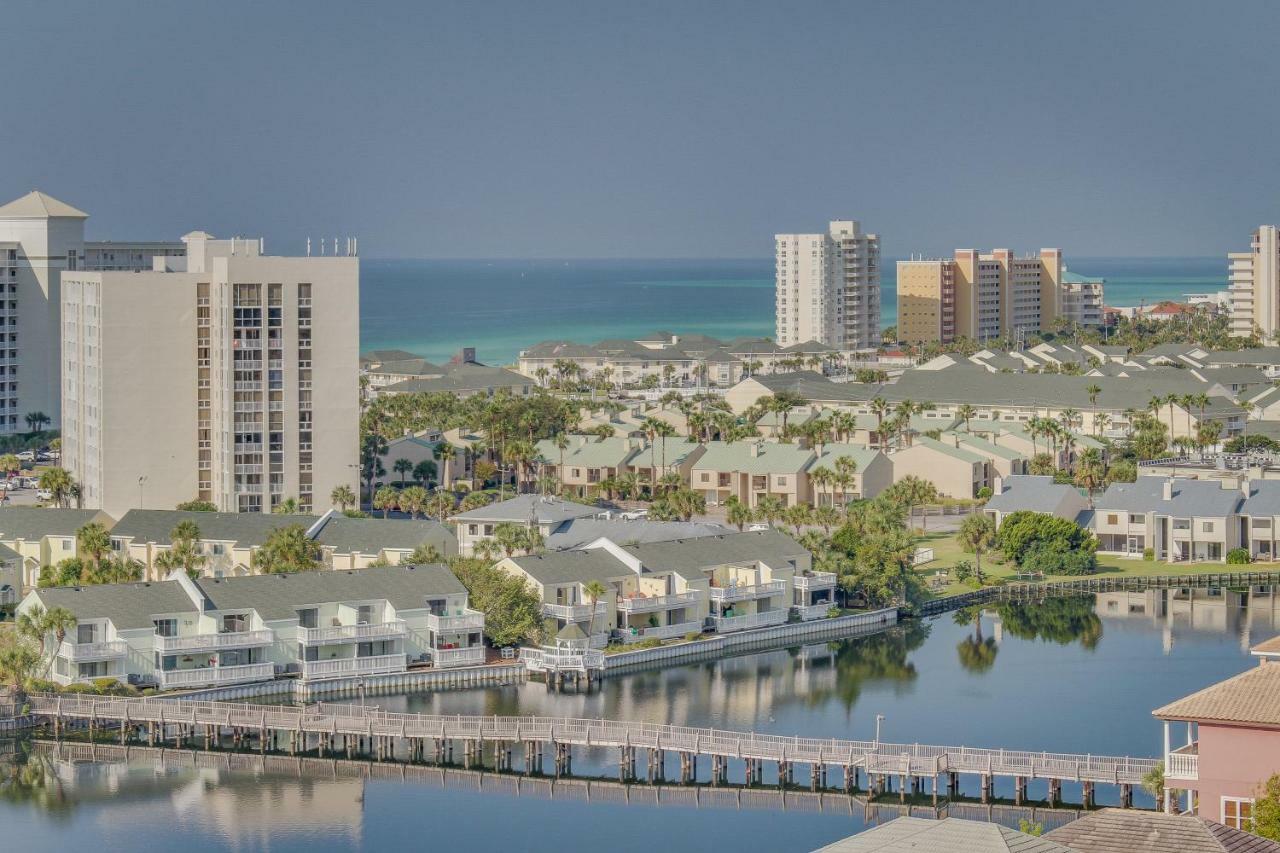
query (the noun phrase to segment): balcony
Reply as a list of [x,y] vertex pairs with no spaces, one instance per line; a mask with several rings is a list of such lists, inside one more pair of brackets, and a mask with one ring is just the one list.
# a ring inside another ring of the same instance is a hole
[[792,608],[798,615],[802,621],[810,621],[818,619],[826,618],[829,611],[834,605],[830,602],[822,602],[812,605],[794,605]]
[[402,672],[406,669],[406,655],[400,654],[308,661],[302,662],[302,676],[304,680],[310,680]]
[[1193,743],[1171,752],[1167,757],[1165,776],[1166,781],[1198,781],[1198,743]]
[[837,580],[836,574],[829,572],[813,571],[806,574],[797,574],[793,579],[793,585],[796,590],[802,592],[815,591],[834,588]]
[[643,639],[670,639],[684,636],[691,633],[701,633],[702,623],[698,621],[671,624],[664,626],[642,628],[639,632],[639,637]]
[[593,650],[578,652],[559,652],[546,649],[521,648],[520,659],[529,670],[537,672],[550,671],[561,669],[574,670],[599,669],[604,667],[604,655],[602,651]]
[[766,598],[784,593],[786,588],[785,584],[782,580],[753,585],[737,585],[726,587],[712,587],[709,592],[712,600],[719,603],[726,603],[738,601]]
[[616,604],[618,612],[628,614],[654,612],[696,604],[699,600],[699,595],[694,592],[688,592],[657,596],[644,596],[632,598],[618,598]]
[[777,609],[755,614],[728,617],[712,615],[711,619],[715,628],[718,633],[724,633],[783,624],[787,622],[789,617],[789,609]]
[[123,641],[110,641],[83,643],[73,643],[65,640],[60,646],[58,656],[72,662],[82,662],[108,660],[122,658],[127,654],[127,643]]
[[231,648],[240,648],[270,645],[274,638],[272,630],[251,631],[166,637],[157,635],[155,639],[155,650],[162,654],[214,651]]
[[370,623],[299,629],[299,642],[305,645],[317,645],[402,638],[406,632],[405,620],[396,619],[387,622],[377,623]]
[[478,611],[467,609],[458,614],[448,615],[427,614],[427,627],[438,634],[449,633],[457,633],[482,630],[484,626],[484,614]]
[[274,678],[276,668],[272,662],[245,665],[186,669],[164,670],[157,671],[156,675],[159,688],[166,689],[181,687],[198,687],[234,684],[268,680]]
[[444,668],[464,666],[481,665],[485,662],[485,651],[484,646],[478,645],[474,647],[446,649],[431,649],[431,656],[433,664],[439,668]]
[[595,606],[588,604],[562,605],[558,604],[544,604],[542,609],[543,615],[572,622],[581,622],[590,620],[592,616],[603,617],[606,611],[606,606],[604,602],[597,602]]

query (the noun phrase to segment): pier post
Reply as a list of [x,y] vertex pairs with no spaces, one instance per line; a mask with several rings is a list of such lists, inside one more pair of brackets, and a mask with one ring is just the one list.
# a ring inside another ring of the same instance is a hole
[[988,804],[992,798],[993,778],[990,774],[984,773],[981,779],[981,804]]
[[1091,781],[1083,781],[1083,800],[1082,804],[1085,809],[1090,809],[1094,807],[1094,783]]
[[1019,776],[1015,778],[1015,795],[1014,799],[1015,805],[1021,806],[1025,802],[1027,781],[1025,777]]
[[959,789],[959,774],[953,771],[948,773],[948,784],[947,793],[949,798],[954,799],[958,797]]
[[1048,802],[1051,807],[1055,807],[1061,800],[1061,780],[1057,779],[1049,779]]
[[1132,784],[1125,783],[1120,786],[1121,800],[1121,808],[1132,808],[1133,802],[1133,797]]

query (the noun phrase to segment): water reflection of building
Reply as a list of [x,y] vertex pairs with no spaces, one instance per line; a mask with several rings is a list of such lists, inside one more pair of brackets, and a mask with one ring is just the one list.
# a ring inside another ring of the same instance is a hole
[[1172,651],[1177,631],[1184,631],[1235,635],[1239,638],[1241,649],[1246,651],[1257,642],[1280,633],[1280,591],[1270,586],[1252,586],[1247,588],[1198,587],[1101,593],[1096,596],[1096,613],[1109,618],[1137,620],[1159,627],[1162,631],[1164,652]]

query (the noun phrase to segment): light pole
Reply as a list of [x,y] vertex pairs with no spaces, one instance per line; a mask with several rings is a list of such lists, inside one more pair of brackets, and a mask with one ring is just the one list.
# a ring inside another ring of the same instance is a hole
[[875,744],[878,750],[880,744],[881,736],[881,725],[886,719],[885,715],[877,714],[875,718],[876,729],[875,730]]
[[143,475],[138,477],[139,499],[139,509],[143,509],[143,493],[144,485],[147,480],[147,476]]

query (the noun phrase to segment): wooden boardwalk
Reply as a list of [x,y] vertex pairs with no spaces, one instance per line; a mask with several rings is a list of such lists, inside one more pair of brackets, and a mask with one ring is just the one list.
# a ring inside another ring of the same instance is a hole
[[697,778],[699,758],[710,759],[712,780],[726,781],[730,761],[744,762],[747,782],[761,782],[765,762],[776,764],[780,784],[792,783],[796,764],[809,767],[812,788],[825,787],[828,768],[844,774],[844,788],[853,790],[864,772],[873,795],[891,791],[895,777],[904,801],[908,790],[922,795],[929,780],[936,803],[941,779],[950,793],[958,790],[960,774],[974,774],[982,779],[983,802],[990,800],[996,777],[1015,779],[1016,803],[1024,799],[1028,779],[1049,779],[1051,803],[1060,794],[1062,782],[1082,782],[1086,806],[1091,803],[1094,784],[1120,785],[1122,802],[1130,804],[1132,789],[1157,764],[1155,759],[803,737],[598,719],[488,716],[449,716],[389,712],[374,706],[325,703],[301,707],[165,699],[36,694],[29,697],[32,715],[50,720],[56,733],[70,720],[89,727],[118,729],[121,743],[133,738],[178,745],[222,743],[228,735],[237,746],[256,744],[260,751],[287,749],[291,755],[314,749],[319,756],[368,747],[379,758],[394,758],[401,744],[410,760],[425,759],[430,741],[438,760],[452,760],[454,744],[462,744],[465,763],[479,762],[487,747],[492,750],[496,769],[510,769],[513,746],[522,747],[526,770],[541,766],[544,750],[552,750],[557,774],[570,772],[573,747],[618,749],[620,778],[634,778],[637,753],[645,753],[648,778],[662,777],[669,752],[679,757],[681,782]]
[[1093,576],[1067,581],[1013,583],[979,589],[923,602],[918,609],[919,616],[930,616],[969,606],[980,605],[1000,601],[1033,601],[1055,596],[1080,595],[1120,591],[1138,591],[1155,588],[1223,587],[1280,584],[1280,571],[1263,572],[1220,572],[1199,574],[1119,577]]

